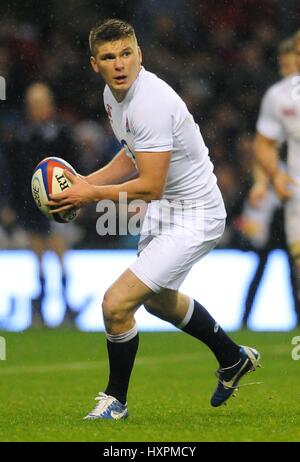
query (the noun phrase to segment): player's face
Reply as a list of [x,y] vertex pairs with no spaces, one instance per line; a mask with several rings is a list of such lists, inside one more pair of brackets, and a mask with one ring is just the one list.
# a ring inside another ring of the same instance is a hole
[[141,66],[141,51],[137,44],[135,37],[126,37],[119,40],[104,42],[98,45],[97,53],[95,57],[91,57],[91,64],[95,72],[99,72],[107,84],[118,101],[122,101],[130,87],[137,77]]
[[278,57],[279,73],[281,77],[286,77],[292,74],[297,72],[296,54],[292,52],[293,53],[285,53],[281,55]]
[[52,117],[54,111],[54,107],[51,95],[48,88],[42,84],[34,84],[28,88],[25,97],[25,106],[27,115],[29,119],[33,121],[38,122],[44,121]]

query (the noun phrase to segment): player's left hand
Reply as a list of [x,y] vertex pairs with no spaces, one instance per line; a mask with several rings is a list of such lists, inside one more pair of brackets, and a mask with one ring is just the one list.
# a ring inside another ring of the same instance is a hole
[[67,179],[72,183],[72,186],[61,193],[57,194],[49,194],[50,199],[47,205],[55,207],[50,213],[56,213],[68,210],[75,208],[78,209],[94,200],[94,187],[87,182],[82,177],[73,175],[72,173],[67,170],[64,170],[64,174]]
[[268,192],[268,184],[263,182],[255,182],[250,189],[248,194],[248,198],[250,205],[254,208],[258,208],[262,202],[267,196]]
[[276,192],[278,196],[282,201],[286,201],[292,198],[294,194],[294,188],[297,184],[297,182],[289,175],[284,171],[280,170],[272,179],[272,182]]

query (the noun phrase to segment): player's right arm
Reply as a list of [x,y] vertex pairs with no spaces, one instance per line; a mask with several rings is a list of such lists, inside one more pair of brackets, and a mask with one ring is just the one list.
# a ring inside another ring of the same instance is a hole
[[285,129],[282,120],[279,103],[280,99],[279,88],[277,84],[269,89],[263,98],[257,123],[257,132],[254,144],[254,148],[255,160],[272,183],[278,196],[282,200],[289,199],[292,195],[290,187],[293,181],[288,174],[280,169],[278,147],[280,142],[284,141],[286,137]]
[[118,153],[107,165],[100,169],[84,177],[85,180],[90,184],[98,186],[112,184],[119,184],[134,178],[138,173],[136,168],[134,164],[131,159],[127,156],[124,147]]
[[263,171],[271,181],[277,194],[281,200],[286,200],[293,196],[290,187],[295,181],[285,172],[280,169],[278,157],[278,141],[267,137],[258,132],[255,139],[254,146],[255,159],[263,170]]
[[248,195],[248,199],[251,206],[255,208],[260,206],[261,202],[265,199],[268,193],[269,186],[270,180],[269,178],[259,164],[254,160],[253,173],[253,184],[249,191]]

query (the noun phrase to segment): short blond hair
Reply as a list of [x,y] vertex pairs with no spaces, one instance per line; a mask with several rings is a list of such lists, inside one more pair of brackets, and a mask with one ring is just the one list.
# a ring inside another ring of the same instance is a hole
[[106,19],[106,20],[95,26],[91,29],[89,36],[89,46],[92,56],[95,56],[97,53],[97,47],[100,43],[108,41],[113,41],[118,40],[125,37],[132,37],[136,38],[134,28],[130,24],[125,21],[118,19]]

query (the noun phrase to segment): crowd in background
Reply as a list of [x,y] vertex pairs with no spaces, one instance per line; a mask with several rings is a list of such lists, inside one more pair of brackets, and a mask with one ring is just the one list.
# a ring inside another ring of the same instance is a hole
[[[85,2],[79,1],[59,2],[54,0],[43,4],[42,11],[37,12],[39,2],[32,2],[20,12],[16,2],[11,2],[0,22],[0,75],[6,79],[6,101],[0,101],[0,166],[1,170],[0,193],[0,248],[20,248],[28,246],[28,231],[40,231],[39,226],[31,222],[31,202],[30,178],[35,162],[47,156],[65,157],[83,176],[107,163],[119,149],[110,127],[102,102],[103,83],[89,66],[88,33],[96,21],[109,17],[121,17],[134,25],[143,54],[144,67],[167,81],[183,98],[199,126],[210,153],[228,213],[228,226],[221,245],[225,247],[238,247],[243,245],[237,223],[252,180],[253,139],[256,120],[262,96],[268,87],[279,79],[276,56],[279,40],[295,32],[288,27],[297,27],[297,1],[282,2],[295,9],[286,15],[281,2],[272,0],[216,1],[152,0]],[[97,215],[95,206],[89,206],[78,219],[64,231],[69,246],[77,248],[108,248],[136,247],[136,238],[121,236],[99,237],[96,232]],[[43,83],[51,108],[50,112],[38,119],[30,102],[29,91],[36,82]],[[294,22],[291,26],[287,20],[292,17]]]

